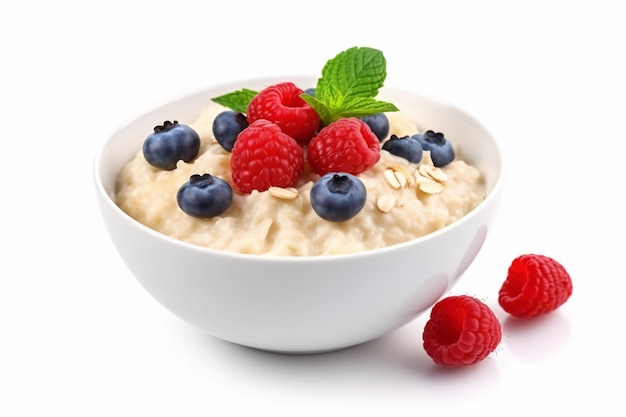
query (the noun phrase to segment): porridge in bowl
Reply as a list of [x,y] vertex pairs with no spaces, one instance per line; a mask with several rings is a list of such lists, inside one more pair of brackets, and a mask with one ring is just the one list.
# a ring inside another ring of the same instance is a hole
[[[141,152],[123,168],[118,178],[116,201],[127,214],[150,228],[175,238],[205,247],[242,253],[299,256],[349,253],[389,246],[426,235],[456,221],[474,209],[485,197],[485,186],[479,171],[458,157],[444,168],[435,168],[427,151],[420,163],[414,163],[381,149],[379,160],[374,166],[358,175],[367,188],[367,200],[362,210],[355,216],[343,222],[327,221],[318,216],[312,208],[310,200],[311,187],[320,177],[311,171],[305,172],[294,188],[271,188],[263,192],[255,191],[248,194],[235,191],[231,205],[221,215],[210,218],[199,218],[188,215],[179,208],[175,197],[179,189],[193,174],[209,173],[231,183],[230,164],[231,155],[218,144],[211,131],[212,121],[221,108],[216,106],[208,108],[192,126],[199,134],[202,142],[200,154],[190,163],[180,161],[175,170],[159,170],[148,163]],[[390,116],[390,131],[395,132],[394,121],[400,119],[401,115]],[[403,133],[410,122],[402,118],[401,122]]]
[[[328,62],[314,91],[310,92],[289,82],[272,85],[258,92],[244,89],[218,98],[202,110],[200,116],[186,125],[167,122],[155,128],[155,135],[181,126],[197,135],[190,156],[175,153],[170,165],[155,163],[151,157],[161,151],[140,150],[117,176],[115,202],[124,212],[147,227],[176,239],[207,248],[245,254],[291,256],[310,256],[355,253],[399,244],[431,233],[455,222],[474,210],[487,196],[485,181],[478,169],[465,161],[454,140],[421,125],[418,115],[408,114],[391,104],[367,96],[370,115],[345,114],[332,118],[323,103],[329,101],[330,70],[342,64],[350,54],[375,54],[379,52],[368,48],[351,48]],[[244,118],[235,139],[225,144],[217,119],[223,115]],[[181,195],[183,185],[192,190],[194,176],[197,185],[204,179],[204,187],[221,191],[202,195],[209,199],[200,204],[196,195],[187,201]],[[189,204],[213,206],[210,215],[189,214]],[[289,116],[296,122],[286,123],[271,112],[294,111]],[[383,82],[375,80],[370,96],[377,92]],[[281,144],[258,144],[267,137],[267,143],[277,138]],[[345,204],[336,206],[350,189]],[[340,215],[345,206],[350,214]],[[376,116],[374,123],[367,116]]]

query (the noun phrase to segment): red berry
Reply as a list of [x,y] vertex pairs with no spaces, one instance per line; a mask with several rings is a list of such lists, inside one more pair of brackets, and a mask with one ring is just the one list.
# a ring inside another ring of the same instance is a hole
[[266,120],[258,120],[250,125],[239,134],[232,149],[231,162],[232,179],[241,192],[249,193],[253,190],[266,191],[270,186],[283,187],[294,186],[303,172],[304,162],[303,150],[294,139],[281,131],[280,127]]
[[566,302],[572,293],[572,282],[568,273],[562,265],[550,257],[534,254],[529,254],[520,256],[513,260],[508,270],[508,275],[499,292],[499,303],[504,310],[514,316],[525,318],[531,318],[554,310]]
[[331,123],[322,129],[311,141],[307,149],[307,160],[313,171],[319,175],[323,175],[330,172],[345,172],[356,175],[372,167],[380,158],[380,142],[366,123],[356,118],[344,118]]
[[267,120],[279,126],[283,132],[295,139],[301,145],[306,145],[315,134],[319,127],[320,123],[320,118],[316,111],[299,96],[305,92],[290,82],[284,82],[267,87],[258,93],[250,102],[247,109],[247,118],[249,123],[262,119]]
[[430,317],[425,326],[423,333],[423,345],[426,352],[437,364],[449,366],[462,366],[476,364],[488,356],[500,343],[502,335],[501,325],[490,308],[480,300],[466,295],[448,297],[441,300],[432,307]]

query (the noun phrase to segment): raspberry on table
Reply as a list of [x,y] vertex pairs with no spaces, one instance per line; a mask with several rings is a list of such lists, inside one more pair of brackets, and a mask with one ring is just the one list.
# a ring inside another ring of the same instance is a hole
[[502,332],[501,325],[491,309],[483,302],[473,297],[465,295],[450,296],[441,300],[434,305],[423,332],[423,346],[427,354],[439,365],[452,366],[463,366],[476,364],[484,359],[495,350],[502,338]]
[[380,158],[380,141],[365,122],[357,118],[342,118],[324,127],[310,142],[307,149],[307,160],[312,170],[320,176],[331,172],[345,172],[356,175],[372,167]]
[[509,267],[507,277],[500,290],[498,300],[501,307],[509,314],[523,318],[532,318],[554,310],[566,302],[572,294],[573,288],[571,278],[565,268],[555,260],[547,256],[535,254],[525,254],[514,259]]
[[305,92],[290,82],[283,82],[268,87],[259,92],[249,103],[246,114],[249,124],[261,119],[267,120],[279,126],[283,132],[295,139],[301,145],[306,145],[316,133],[320,125],[321,119],[316,111],[299,96]]
[[239,134],[233,146],[231,160],[231,172],[233,181],[242,193],[250,193],[254,190],[264,191],[273,186],[284,188],[294,186],[301,176],[304,166],[304,160],[303,149],[293,138],[281,131],[280,127],[266,120],[258,120],[251,124]]

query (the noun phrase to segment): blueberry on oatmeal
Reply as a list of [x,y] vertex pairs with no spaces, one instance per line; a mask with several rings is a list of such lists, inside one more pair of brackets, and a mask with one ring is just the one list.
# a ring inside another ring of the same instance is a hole
[[450,141],[445,137],[443,133],[430,130],[412,136],[411,137],[419,142],[424,150],[430,151],[431,160],[436,167],[444,167],[454,160],[455,156],[455,151]]
[[181,186],[177,194],[177,202],[180,208],[186,213],[191,216],[201,218],[207,218],[214,217],[224,212],[230,205],[233,198],[233,194],[231,186],[225,181],[218,177],[206,173],[202,175],[195,174],[191,176],[189,180]]
[[328,173],[321,177],[312,187],[310,197],[313,210],[323,219],[334,222],[342,222],[350,219],[360,212],[365,205],[366,197],[366,190],[363,182],[352,174],[339,172],[340,173]]
[[178,161],[191,162],[197,155],[200,148],[200,138],[197,132],[187,125],[180,124],[176,121],[172,122],[166,121],[161,125],[154,127],[154,132],[149,135],[145,140],[143,144],[143,153],[145,158],[148,163],[157,168],[165,170],[171,170],[175,169]]

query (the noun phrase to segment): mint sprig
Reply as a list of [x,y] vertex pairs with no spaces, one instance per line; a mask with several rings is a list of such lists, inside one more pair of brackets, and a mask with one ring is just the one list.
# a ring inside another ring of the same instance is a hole
[[381,51],[367,47],[353,47],[342,52],[327,62],[322,71],[322,76],[318,80],[314,96],[304,94],[300,96],[316,110],[325,125],[329,124],[341,118],[365,116],[384,112],[399,111],[394,104],[375,99],[386,78],[386,61]]
[[[375,99],[386,78],[386,60],[381,51],[367,47],[353,47],[340,53],[326,63],[322,70],[322,74],[317,83],[314,96],[304,94],[300,95],[319,115],[325,126],[341,118],[360,117],[386,112],[398,111],[397,107],[392,103],[381,101]],[[244,88],[239,90],[216,97],[211,100],[234,111],[246,114],[249,102],[259,93],[254,90]]]
[[230,109],[234,111],[243,113],[247,113],[247,109],[248,105],[253,98],[258,94],[258,92],[247,88],[242,88],[242,89],[219,96],[211,99],[214,102]]

